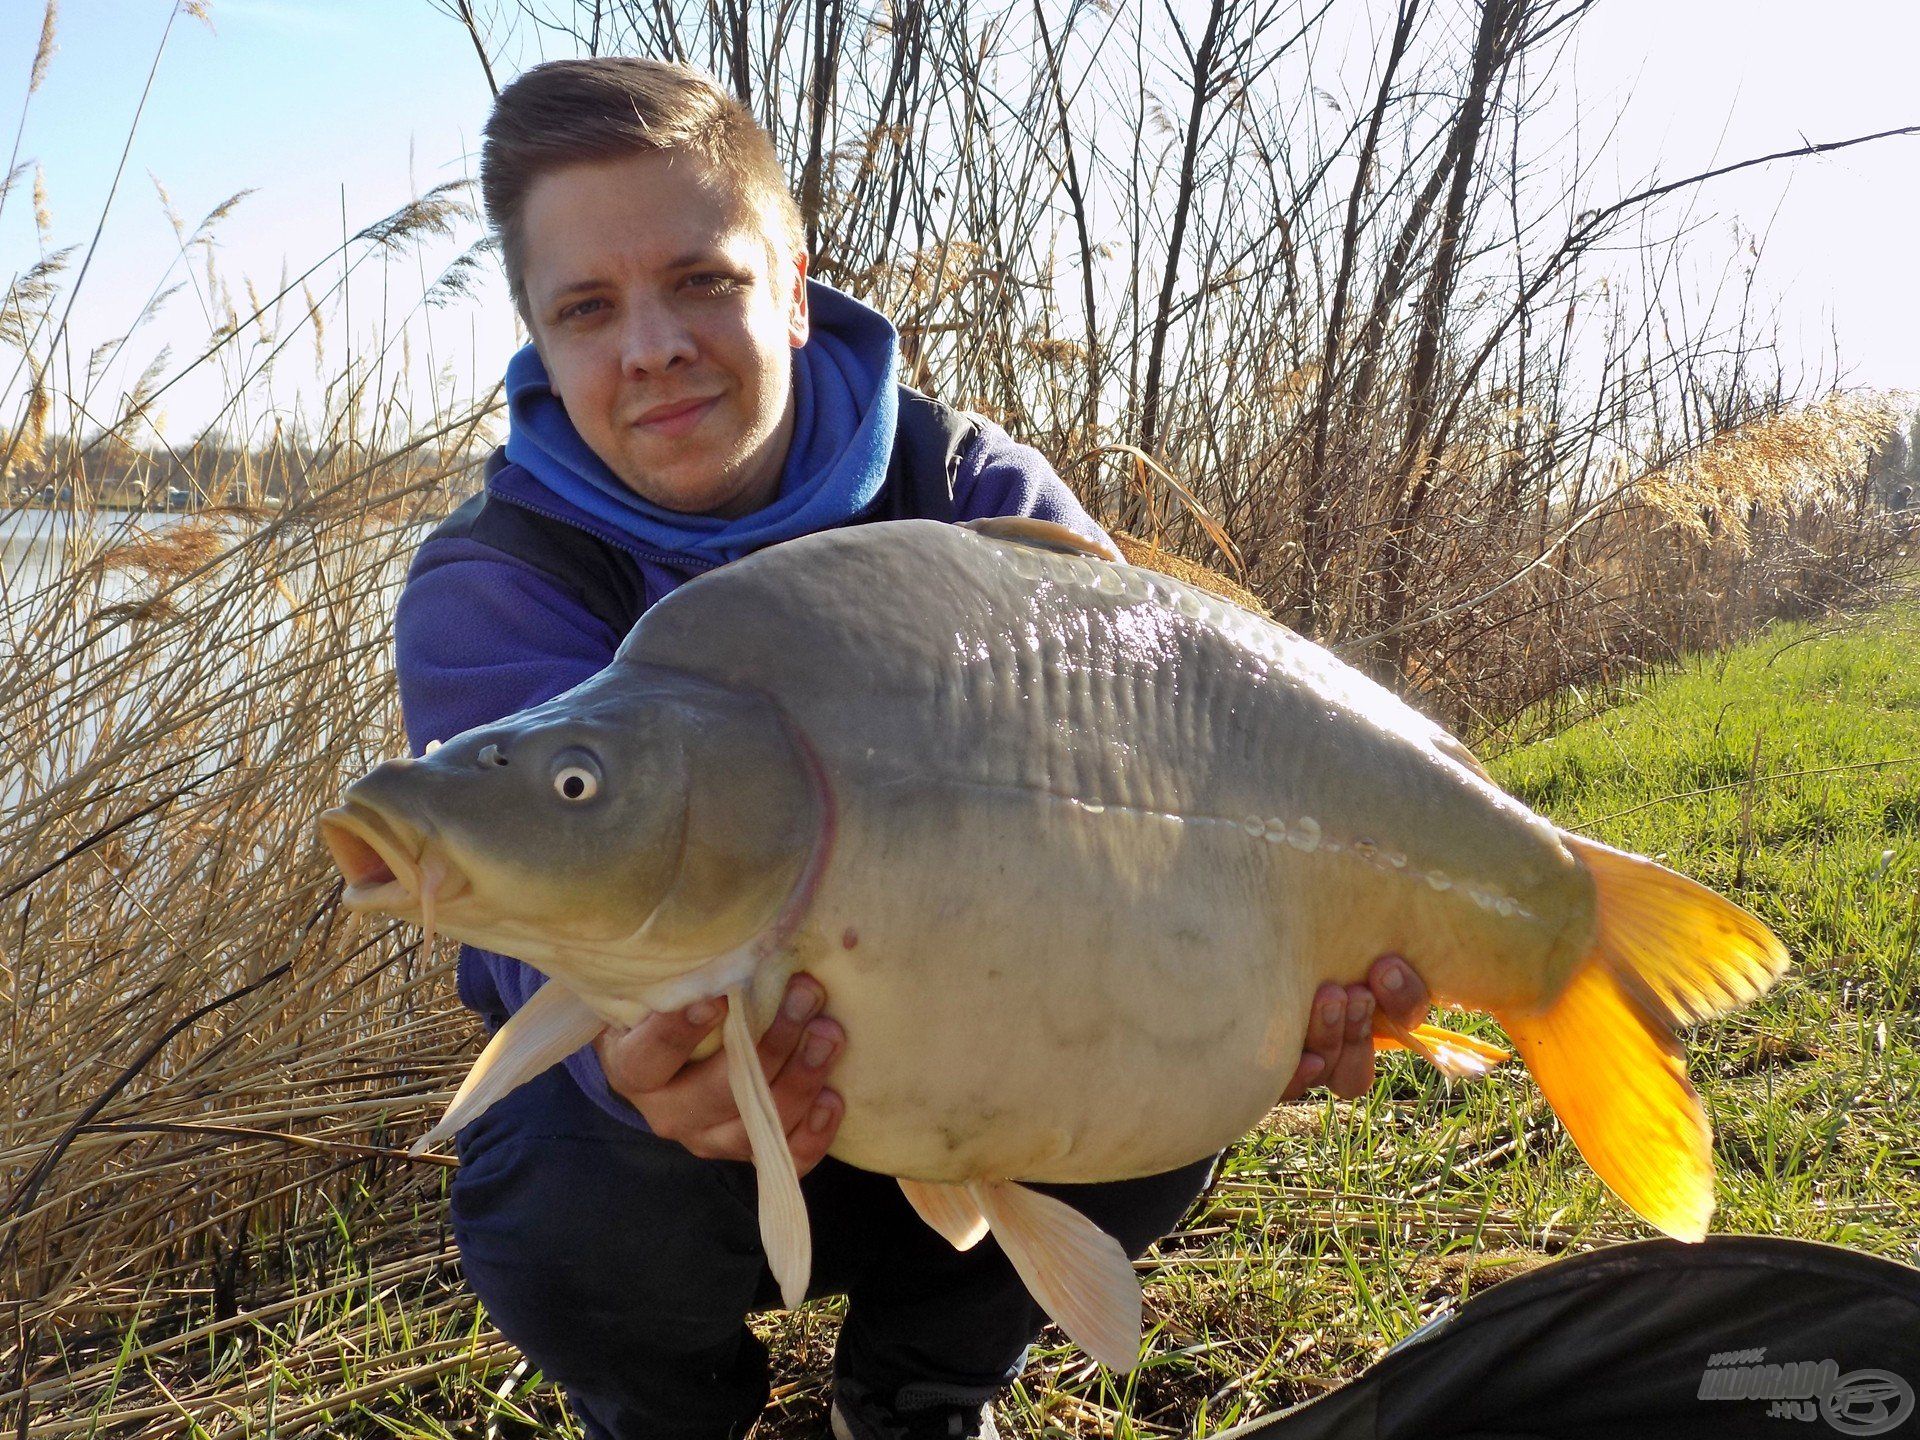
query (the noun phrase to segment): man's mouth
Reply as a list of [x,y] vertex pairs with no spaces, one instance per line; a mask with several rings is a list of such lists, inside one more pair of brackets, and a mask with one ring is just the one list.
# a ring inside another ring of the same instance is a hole
[[657,407],[645,412],[634,422],[632,427],[645,433],[672,436],[681,435],[692,429],[720,399],[718,395],[683,401]]

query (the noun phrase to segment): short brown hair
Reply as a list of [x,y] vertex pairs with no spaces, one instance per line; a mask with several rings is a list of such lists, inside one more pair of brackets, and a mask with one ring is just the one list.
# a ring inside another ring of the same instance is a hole
[[804,223],[770,139],[746,107],[705,74],[688,67],[635,57],[599,57],[546,62],[526,70],[500,94],[484,129],[481,169],[483,203],[498,239],[513,302],[530,325],[531,317],[524,277],[525,241],[522,221],[526,197],[539,176],[575,163],[624,158],[645,152],[680,150],[695,154],[731,180],[762,215],[769,241],[795,254],[805,246]]

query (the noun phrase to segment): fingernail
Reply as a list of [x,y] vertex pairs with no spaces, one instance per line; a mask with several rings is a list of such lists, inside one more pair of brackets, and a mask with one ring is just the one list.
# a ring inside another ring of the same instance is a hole
[[1384,967],[1380,982],[1383,989],[1391,993],[1398,993],[1406,988],[1406,975],[1404,963],[1394,960]]
[[698,1026],[709,1024],[715,1019],[718,1013],[717,1006],[710,1001],[700,1001],[688,1007],[685,1013],[688,1023]]
[[1300,1066],[1300,1072],[1304,1080],[1310,1083],[1318,1078],[1327,1066],[1325,1060],[1317,1054],[1309,1053],[1303,1057]]
[[1341,1022],[1344,1012],[1343,1001],[1336,999],[1324,1004],[1321,1009],[1321,1016],[1323,1023],[1330,1026],[1337,1025]]
[[812,1068],[818,1068],[825,1062],[833,1048],[834,1041],[831,1035],[818,1029],[812,1029],[808,1033],[803,1049],[803,1059],[805,1064]]
[[783,1011],[787,1018],[797,1022],[806,1020],[816,1011],[820,1001],[820,992],[813,986],[797,982],[790,989],[783,1002]]
[[823,1132],[831,1122],[832,1116],[832,1107],[824,1103],[816,1103],[810,1113],[808,1123],[809,1129],[816,1133]]
[[1357,1022],[1369,1017],[1373,1007],[1371,995],[1363,994],[1349,999],[1346,1009],[1346,1017],[1349,1022]]

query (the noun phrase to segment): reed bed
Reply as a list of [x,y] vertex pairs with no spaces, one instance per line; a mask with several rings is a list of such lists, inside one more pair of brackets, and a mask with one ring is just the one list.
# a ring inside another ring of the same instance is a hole
[[[1193,34],[1186,94],[1130,70],[1144,20],[1128,8],[902,10],[864,35],[788,23],[798,12],[456,4],[447,60],[509,71],[517,34],[537,18],[588,48],[680,54],[712,63],[767,115],[805,198],[819,272],[897,315],[915,381],[990,414],[1044,450],[1136,556],[1169,569],[1205,564],[1241,596],[1339,647],[1495,751],[1561,724],[1593,695],[1784,615],[1869,604],[1903,562],[1899,535],[1870,498],[1865,458],[1898,418],[1888,401],[1786,384],[1743,310],[1663,317],[1665,248],[1642,251],[1652,288],[1602,294],[1586,256],[1606,233],[1575,216],[1572,248],[1536,239],[1573,190],[1524,217],[1513,206],[1527,100],[1583,6],[1490,0],[1434,11],[1407,0],[1359,97],[1338,116],[1259,77],[1295,76],[1306,38],[1277,12],[1216,2]],[[497,397],[410,388],[407,349],[433,308],[462,304],[487,255],[463,189],[446,186],[361,230],[267,293],[219,276],[211,247],[226,206],[180,236],[148,309],[193,276],[215,321],[202,353],[68,358],[63,329],[90,256],[52,242],[0,303],[0,350],[19,365],[0,448],[7,545],[0,557],[0,1330],[0,1420],[18,1435],[566,1434],[571,1422],[464,1294],[445,1224],[446,1159],[406,1156],[475,1051],[475,1024],[453,1001],[450,948],[423,955],[416,932],[348,918],[310,822],[350,778],[404,747],[389,656],[391,608],[421,530],[473,489],[499,427]],[[1156,1359],[1124,1383],[1047,1348],[1008,1408],[1018,1432],[1196,1434],[1331,1385],[1449,1297],[1556,1249],[1631,1234],[1616,1214],[1514,1170],[1555,1143],[1544,1111],[1516,1087],[1470,1102],[1399,1063],[1367,1104],[1300,1107],[1240,1149],[1207,1204],[1149,1258]],[[832,1304],[762,1320],[780,1364],[770,1434],[818,1429]],[[454,252],[406,315],[369,337],[344,318],[351,275],[438,248]],[[155,407],[185,373],[223,372],[230,396],[202,435],[169,445]],[[277,399],[273,371],[310,352],[325,382],[293,405]],[[1881,1192],[1848,1197],[1845,1224],[1892,1228],[1907,1201]],[[1434,1138],[1390,1157],[1386,1134],[1404,1109]],[[1520,251],[1519,273],[1495,268],[1502,236]],[[53,55],[52,4],[33,86]]]

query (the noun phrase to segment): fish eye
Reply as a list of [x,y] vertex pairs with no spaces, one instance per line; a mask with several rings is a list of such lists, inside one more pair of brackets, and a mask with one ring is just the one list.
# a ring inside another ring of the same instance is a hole
[[554,786],[557,793],[564,799],[577,802],[593,798],[598,789],[598,778],[584,766],[571,765],[562,768],[554,777]]
[[555,791],[562,799],[576,803],[590,800],[597,795],[601,781],[600,767],[592,757],[576,750],[559,758],[561,762],[555,768],[552,781]]

